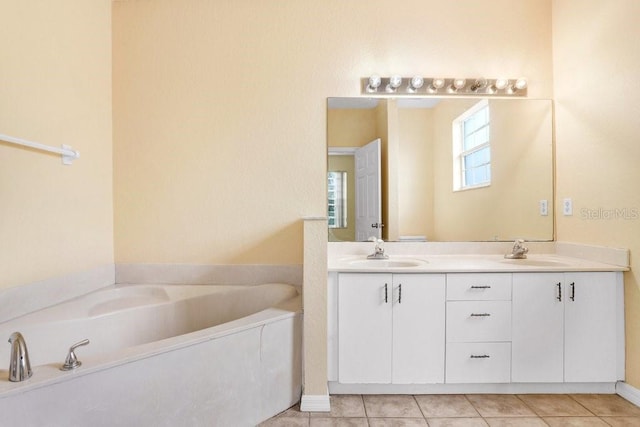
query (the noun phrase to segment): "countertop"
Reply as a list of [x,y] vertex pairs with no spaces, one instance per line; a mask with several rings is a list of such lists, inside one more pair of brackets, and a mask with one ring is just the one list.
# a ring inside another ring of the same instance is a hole
[[387,260],[370,259],[363,255],[345,255],[328,258],[328,272],[348,272],[371,273],[389,272],[396,273],[437,273],[520,272],[587,272],[610,271],[629,271],[628,267],[579,258],[550,254],[529,254],[526,259],[505,259],[504,255],[482,254],[475,255],[465,254],[461,255],[404,255],[398,256],[390,255]]

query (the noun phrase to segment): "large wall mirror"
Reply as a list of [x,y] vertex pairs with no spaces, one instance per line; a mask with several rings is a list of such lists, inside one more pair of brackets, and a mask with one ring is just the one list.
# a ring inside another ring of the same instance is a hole
[[[362,98],[328,98],[327,119],[329,200],[328,211],[333,220],[328,231],[329,241],[360,241],[372,236],[379,236],[388,241],[509,241],[519,237],[532,241],[553,241],[553,114],[551,101],[534,99],[424,98]],[[378,177],[361,173],[375,160],[376,154],[359,159],[357,153],[377,142]],[[364,224],[366,231],[355,231]],[[339,186],[335,176],[341,176]]]

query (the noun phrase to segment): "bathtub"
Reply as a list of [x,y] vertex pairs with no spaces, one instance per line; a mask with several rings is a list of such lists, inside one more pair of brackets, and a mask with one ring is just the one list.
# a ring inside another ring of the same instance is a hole
[[[0,425],[43,426],[161,426],[252,426],[286,409],[299,400],[301,392],[301,302],[296,287],[283,284],[269,284],[250,286],[226,285],[113,285],[80,297],[0,324],[0,338],[6,340],[13,331],[21,332],[27,344],[34,376],[17,384],[8,381],[10,345],[0,352]],[[83,365],[72,371],[60,371],[70,345],[87,338],[91,344],[78,348],[75,353]]]

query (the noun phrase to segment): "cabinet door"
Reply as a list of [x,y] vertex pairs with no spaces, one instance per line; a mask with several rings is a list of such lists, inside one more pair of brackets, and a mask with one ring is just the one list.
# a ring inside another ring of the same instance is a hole
[[565,273],[565,382],[607,382],[616,381],[616,280],[615,273],[607,272]]
[[445,333],[445,276],[441,274],[393,274],[394,289],[393,298],[393,357],[392,382],[398,384],[425,383],[444,383]]
[[513,273],[512,316],[513,325],[512,336],[512,382],[563,382],[564,309],[564,302],[567,296],[562,287],[564,273]]
[[338,378],[340,383],[391,383],[392,307],[392,274],[353,274],[340,274],[338,286]]

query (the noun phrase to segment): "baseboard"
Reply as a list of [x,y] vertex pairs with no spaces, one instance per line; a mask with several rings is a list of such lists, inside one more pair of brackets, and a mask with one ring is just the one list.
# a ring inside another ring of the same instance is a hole
[[328,394],[324,395],[304,395],[303,393],[301,400],[300,406],[300,410],[304,412],[330,412],[330,397]]
[[640,390],[624,382],[621,381],[616,384],[616,393],[637,406],[640,406]]

